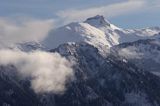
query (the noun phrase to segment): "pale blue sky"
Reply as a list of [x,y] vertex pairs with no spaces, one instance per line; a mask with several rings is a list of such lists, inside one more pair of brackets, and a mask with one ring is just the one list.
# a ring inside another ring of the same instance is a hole
[[150,26],[160,26],[160,0],[0,0],[0,17],[5,17],[13,19],[13,18],[18,17],[27,17],[41,19],[54,19],[56,20],[68,22],[77,20],[77,21],[81,20],[85,20],[86,17],[89,17],[89,15],[101,14],[105,16],[112,23],[123,28],[140,28]]

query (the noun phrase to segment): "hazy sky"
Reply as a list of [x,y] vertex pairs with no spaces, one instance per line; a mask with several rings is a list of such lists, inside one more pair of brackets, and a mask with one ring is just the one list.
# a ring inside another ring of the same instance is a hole
[[140,28],[150,26],[160,26],[160,0],[0,0],[0,17],[3,18],[9,18],[15,20],[16,20],[24,18],[45,19],[43,20],[49,19],[53,19],[57,21],[61,24],[65,23],[65,24],[70,22],[73,21],[80,21],[85,20],[85,18],[93,16],[98,14],[103,15],[112,23],[123,28]]

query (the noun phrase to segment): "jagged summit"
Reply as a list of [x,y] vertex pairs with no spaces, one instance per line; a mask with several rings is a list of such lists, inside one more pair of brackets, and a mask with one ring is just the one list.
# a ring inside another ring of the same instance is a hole
[[87,18],[86,22],[85,20],[84,22],[89,24],[93,26],[99,27],[100,26],[110,26],[110,22],[106,20],[105,20],[104,16],[100,15],[96,15],[96,16],[88,18]]
[[77,43],[81,42],[85,42],[97,48],[98,48],[101,52],[102,48],[106,50],[106,47],[109,48],[115,45],[126,42],[132,42],[140,39],[144,39],[157,38],[158,34],[160,31],[160,29],[156,28],[149,28],[134,30],[126,30],[118,27],[112,24],[106,20],[105,19],[102,15],[98,15],[93,17],[92,17],[83,22],[73,22],[69,24],[53,30],[51,30],[49,34],[43,42],[42,40],[42,43],[46,48],[53,49],[57,47],[61,44],[67,43],[69,42],[73,42]]
[[113,30],[120,30],[122,29],[112,24],[107,20],[105,18],[103,15],[96,15],[96,16],[85,19],[87,20],[83,22],[89,24],[90,24],[90,25],[95,27],[98,28],[99,28],[104,31],[104,30],[108,29]]

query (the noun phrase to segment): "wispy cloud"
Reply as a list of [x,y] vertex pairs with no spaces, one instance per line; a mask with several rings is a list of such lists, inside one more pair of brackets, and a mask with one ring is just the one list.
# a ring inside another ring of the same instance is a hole
[[138,10],[144,7],[146,2],[143,0],[127,0],[129,1],[117,3],[109,5],[106,5],[98,7],[94,7],[82,9],[74,9],[59,11],[57,14],[58,16],[67,21],[71,21],[80,20],[93,16],[99,14],[103,15],[108,18],[113,17],[124,14]]
[[143,53],[138,52],[138,49],[137,48],[133,46],[128,46],[130,47],[124,48],[119,50],[118,53],[119,55],[128,59],[141,59],[141,58],[143,55]]
[[0,21],[0,45],[3,46],[12,44],[17,43],[25,42],[30,41],[40,41],[44,39],[48,34],[49,30],[53,28],[54,19],[53,21],[53,19],[47,20],[31,19],[27,19],[19,21],[21,22],[16,22],[12,19],[2,18],[1,16]]
[[69,79],[67,78],[72,79],[73,75],[72,64],[67,60],[63,57],[62,57],[57,53],[50,53],[42,51],[36,51],[30,52],[28,53],[16,50],[1,49],[0,52],[0,65],[14,65],[17,69],[18,73],[24,78],[28,77],[31,78],[31,88],[37,93],[46,93],[50,92],[55,93],[62,93],[65,89],[65,87],[66,81]]

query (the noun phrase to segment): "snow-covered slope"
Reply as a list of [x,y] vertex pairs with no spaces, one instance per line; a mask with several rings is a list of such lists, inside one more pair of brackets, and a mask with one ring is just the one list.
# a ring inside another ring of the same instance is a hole
[[45,46],[50,48],[52,49],[56,47],[61,44],[69,42],[86,42],[94,46],[95,47],[99,48],[100,51],[101,49],[102,48],[107,47],[111,47],[114,45],[115,45],[126,42],[132,42],[141,39],[145,39],[154,38],[154,35],[159,33],[160,32],[160,28],[158,27],[149,28],[132,30],[124,29],[118,27],[105,20],[103,16],[97,15],[97,16],[89,18],[86,21],[78,23],[72,23],[56,29],[51,31],[50,32],[49,36],[42,42]]
[[107,47],[111,47],[110,43],[107,41],[106,36],[104,32],[86,23],[72,23],[70,24],[69,24],[63,27],[57,29],[50,32],[50,34],[46,40],[44,41],[44,45],[52,49],[57,47],[61,44],[69,42],[85,42],[94,46],[95,47],[99,48],[99,50],[102,50],[102,48]]
[[126,42],[131,42],[136,41],[142,39],[146,39],[155,38],[155,34],[158,34],[160,32],[160,28],[158,27],[152,27],[140,29],[123,29],[116,26],[112,24],[108,21],[106,21],[104,17],[99,15],[96,16],[91,18],[89,18],[84,22],[87,23],[101,30],[105,33],[106,37],[107,40],[113,45],[115,45]]
[[8,74],[2,72],[16,72],[16,68],[14,66],[0,67],[0,83],[1,84],[0,89],[0,106],[59,106],[159,106],[160,104],[160,78],[146,71],[140,69],[131,63],[122,61],[115,57],[111,55],[106,58],[99,54],[98,49],[86,43],[82,43],[68,44],[69,43],[61,45],[57,48],[50,51],[51,52],[57,52],[68,59],[72,61],[74,60],[76,64],[73,67],[75,75],[74,81],[67,83],[66,87],[66,91],[62,94],[58,95],[58,94],[47,93],[43,94],[35,94],[32,90],[30,86],[30,81],[26,80],[19,80],[17,76],[13,74],[13,77],[8,76]]
[[120,58],[125,59],[126,59],[134,64],[138,67],[145,70],[153,73],[159,76],[160,76],[160,39],[148,39],[146,40],[139,40],[134,42],[128,43],[124,43],[111,48],[111,52],[112,54],[120,56]]
[[31,41],[33,42],[28,42],[18,43],[10,45],[8,45],[4,47],[5,46],[0,47],[0,51],[2,49],[6,49],[19,50],[26,52],[37,50],[47,50],[47,48],[46,48],[41,44],[39,42],[35,42]]
[[44,50],[48,49],[44,47],[44,46],[37,42],[26,42],[24,43],[19,43],[15,45],[12,47],[10,48],[14,49],[18,49],[22,51],[27,52],[35,50]]

